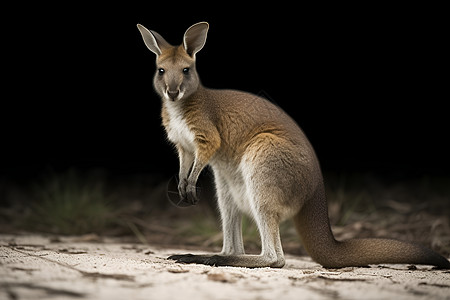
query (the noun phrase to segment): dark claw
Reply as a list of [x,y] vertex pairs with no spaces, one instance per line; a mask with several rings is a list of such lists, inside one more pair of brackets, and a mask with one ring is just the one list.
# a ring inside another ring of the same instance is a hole
[[168,257],[167,259],[172,260],[174,260],[178,262],[179,259],[183,257],[187,257],[194,256],[193,254],[186,254],[182,255],[173,255]]
[[173,176],[168,183],[167,190],[167,195],[170,202],[174,205],[178,207],[188,207],[197,204],[198,200],[195,192],[194,195],[190,195],[188,189],[187,181],[186,179],[179,181],[177,176]]
[[196,190],[196,186],[195,185],[193,186],[188,186],[186,191],[187,201],[189,203],[193,205],[195,205],[199,202],[198,201]]

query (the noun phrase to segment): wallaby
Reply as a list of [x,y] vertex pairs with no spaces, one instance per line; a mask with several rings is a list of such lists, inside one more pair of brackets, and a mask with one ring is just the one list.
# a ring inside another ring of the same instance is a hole
[[[219,255],[174,255],[167,258],[182,263],[195,263],[219,266],[254,267],[284,267],[285,261],[279,231],[280,221],[293,217],[304,247],[314,260],[325,267],[334,268],[386,263],[421,264],[432,265],[442,268],[450,268],[449,260],[431,250],[412,243],[388,239],[356,239],[336,241],[331,231],[322,175],[317,157],[308,139],[296,123],[280,108],[263,98],[249,93],[232,90],[216,90],[203,87],[196,69],[196,55],[205,45],[209,24],[204,21],[187,28],[181,46],[172,46],[161,35],[138,24],[138,28],[148,49],[156,54],[156,71],[153,82],[155,90],[162,97],[162,122],[170,142],[174,144],[178,152],[180,165],[178,190],[181,199],[192,204],[197,203],[196,183],[200,173],[208,164],[213,170],[223,232],[223,248]],[[242,212],[253,218],[259,230],[262,246],[261,255],[245,255],[241,228]]]

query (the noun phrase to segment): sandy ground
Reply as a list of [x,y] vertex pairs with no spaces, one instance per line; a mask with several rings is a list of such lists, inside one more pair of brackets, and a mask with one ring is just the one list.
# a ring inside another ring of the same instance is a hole
[[407,299],[450,299],[450,271],[434,270],[426,266],[387,265],[364,268],[324,269],[307,257],[287,256],[286,266],[281,269],[262,268],[256,269],[178,264],[165,259],[171,254],[190,252],[177,249],[164,249],[155,246],[121,243],[117,240],[86,236],[78,237],[49,237],[38,235],[0,235],[0,299],[209,299]]

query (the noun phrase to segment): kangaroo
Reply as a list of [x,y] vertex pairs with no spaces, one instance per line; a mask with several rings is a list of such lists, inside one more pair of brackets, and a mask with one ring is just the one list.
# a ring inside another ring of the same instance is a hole
[[[327,268],[336,268],[384,263],[420,264],[433,265],[439,268],[450,268],[450,261],[433,251],[412,243],[389,239],[354,239],[343,241],[335,240],[330,225],[322,175],[318,160],[312,146],[296,122],[280,108],[261,97],[242,91],[209,89],[202,85],[196,69],[196,55],[205,45],[209,24],[204,21],[190,26],[184,34],[182,45],[172,46],[161,35],[138,24],[137,26],[148,49],[156,54],[156,73],[153,80],[154,89],[162,98],[162,121],[168,140],[174,144],[178,152],[180,165],[178,189],[181,200],[191,204],[197,204],[196,183],[200,173],[208,164],[213,171],[223,232],[223,249],[218,255],[194,255],[190,254],[174,255],[167,258],[182,263],[194,263],[219,266],[253,267],[269,267],[280,268],[286,265],[279,232],[280,221],[293,217],[304,248],[316,262]],[[241,224],[243,212],[253,218],[260,233],[262,247],[260,255],[246,255],[244,251]]]

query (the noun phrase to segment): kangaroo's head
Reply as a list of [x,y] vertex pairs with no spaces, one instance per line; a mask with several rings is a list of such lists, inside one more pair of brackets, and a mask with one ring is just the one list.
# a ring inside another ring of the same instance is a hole
[[148,49],[155,53],[157,57],[156,62],[156,73],[154,77],[154,86],[156,91],[164,100],[171,101],[178,101],[186,98],[196,91],[200,83],[195,64],[196,53],[202,49],[206,41],[207,33],[209,26],[207,22],[200,22],[189,27],[185,33],[183,39],[183,44],[179,46],[171,46],[161,35],[154,31],[150,31],[140,24],[137,25],[139,30]]

